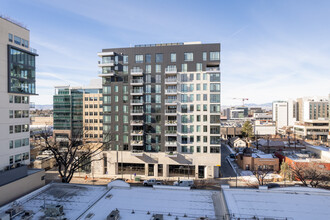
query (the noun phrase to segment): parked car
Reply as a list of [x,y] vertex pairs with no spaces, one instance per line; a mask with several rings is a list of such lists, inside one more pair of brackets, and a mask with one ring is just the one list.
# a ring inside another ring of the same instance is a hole
[[173,185],[175,186],[190,187],[194,187],[194,181],[192,180],[178,180],[180,181],[175,181]]
[[162,183],[161,182],[156,180],[157,179],[150,179],[148,180],[144,180],[143,185],[146,186],[161,185]]

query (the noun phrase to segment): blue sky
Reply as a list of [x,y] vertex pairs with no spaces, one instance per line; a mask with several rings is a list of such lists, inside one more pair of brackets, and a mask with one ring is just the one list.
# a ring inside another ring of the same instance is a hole
[[90,79],[97,78],[97,54],[102,48],[125,47],[136,44],[170,42],[201,41],[205,43],[221,42],[222,101],[223,105],[234,105],[242,103],[233,97],[249,97],[248,103],[262,103],[306,96],[325,96],[330,93],[330,1],[278,0],[233,1],[219,0],[198,0],[137,1],[83,0],[58,0],[54,1],[38,0],[0,0],[0,14],[8,16],[27,25],[31,32],[31,47],[36,48],[39,54],[37,61],[37,92],[40,96],[31,98],[37,104],[51,104],[55,85],[87,85]]

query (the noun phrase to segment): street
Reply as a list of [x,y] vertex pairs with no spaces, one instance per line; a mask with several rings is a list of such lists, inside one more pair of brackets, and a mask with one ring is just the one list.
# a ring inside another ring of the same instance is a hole
[[221,169],[222,177],[236,177],[236,174],[226,159],[226,157],[230,155],[231,152],[228,150],[224,143],[222,144],[221,145]]

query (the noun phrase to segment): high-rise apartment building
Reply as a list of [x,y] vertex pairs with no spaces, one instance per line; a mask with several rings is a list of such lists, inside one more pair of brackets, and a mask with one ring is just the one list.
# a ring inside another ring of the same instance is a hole
[[277,101],[273,102],[272,107],[273,121],[275,121],[277,131],[282,128],[285,127],[289,126],[293,126],[296,121],[297,115],[297,102],[293,100],[289,100],[287,101]]
[[101,82],[94,81],[93,80],[89,86],[81,87],[59,86],[55,87],[55,94],[53,98],[53,116],[54,120],[53,131],[55,139],[64,144],[71,138],[79,138],[86,143],[98,143],[102,141],[103,137],[103,112],[102,87]]
[[101,76],[103,81],[103,108],[104,112],[103,131],[103,140],[109,149],[103,153],[104,160],[93,166],[95,174],[116,175],[124,175],[128,177],[134,174],[160,178],[180,177],[207,178],[219,177],[220,153],[220,62],[220,44],[203,44],[199,42],[179,43],[142,45],[126,48],[103,49],[98,55],[101,59],[98,66],[102,68]]
[[303,122],[306,121],[311,120],[328,119],[329,117],[329,103],[327,98],[325,97],[304,97],[302,98],[298,98],[297,101],[298,105],[298,109],[297,113],[298,113],[297,117],[297,121]]
[[28,29],[13,21],[6,19],[0,17],[0,104],[0,170],[7,169],[7,167],[17,164],[30,164],[30,146],[29,139],[30,135],[29,128],[30,121],[29,116],[29,103],[30,95],[36,95],[35,84],[35,61],[36,51],[30,47],[30,34]]

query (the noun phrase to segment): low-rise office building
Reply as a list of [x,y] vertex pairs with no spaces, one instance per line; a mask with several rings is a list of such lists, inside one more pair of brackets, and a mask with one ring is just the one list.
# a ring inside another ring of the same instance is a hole
[[243,151],[236,156],[236,160],[241,169],[246,170],[257,171],[255,170],[275,171],[279,171],[279,158],[276,157],[271,154],[265,154],[264,152],[249,148],[245,148]]

